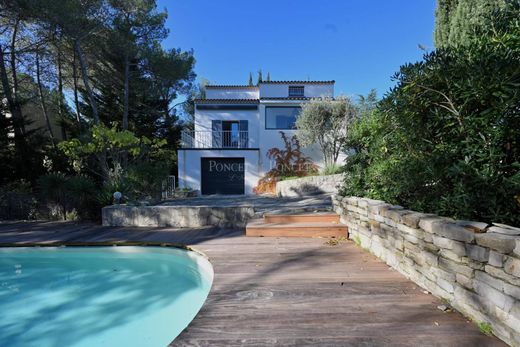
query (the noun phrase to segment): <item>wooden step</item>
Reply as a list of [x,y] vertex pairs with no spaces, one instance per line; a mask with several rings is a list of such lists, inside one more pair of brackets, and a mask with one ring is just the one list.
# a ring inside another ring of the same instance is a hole
[[305,214],[264,214],[264,221],[267,223],[313,223],[317,222],[334,223],[339,224],[340,220],[340,216],[335,213],[309,213]]
[[329,222],[280,223],[267,223],[263,220],[253,220],[249,221],[246,227],[246,236],[280,237],[348,237],[348,230],[347,226],[342,224]]

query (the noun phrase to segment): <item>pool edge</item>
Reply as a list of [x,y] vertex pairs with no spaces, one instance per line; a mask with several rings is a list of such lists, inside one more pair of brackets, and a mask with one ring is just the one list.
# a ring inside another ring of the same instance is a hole
[[0,248],[16,247],[20,248],[27,247],[108,247],[129,246],[152,247],[160,247],[181,249],[197,253],[210,261],[209,256],[196,248],[180,243],[164,242],[142,241],[117,241],[109,242],[111,241],[91,242],[74,242],[59,241],[55,242],[39,242],[17,243],[5,243],[0,242]]

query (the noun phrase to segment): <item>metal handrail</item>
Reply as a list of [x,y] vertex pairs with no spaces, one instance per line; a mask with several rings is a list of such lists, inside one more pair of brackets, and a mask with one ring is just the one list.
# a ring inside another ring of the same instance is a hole
[[248,131],[183,131],[181,134],[181,144],[182,148],[249,148],[249,144],[250,140]]

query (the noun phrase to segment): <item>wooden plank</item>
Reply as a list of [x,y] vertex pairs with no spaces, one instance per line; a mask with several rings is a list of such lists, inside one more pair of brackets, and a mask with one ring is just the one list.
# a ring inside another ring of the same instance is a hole
[[257,237],[261,236],[266,237],[348,237],[347,233],[348,229],[346,225],[327,222],[308,222],[286,223],[267,223],[255,221],[246,225],[246,236]]
[[136,241],[140,239],[164,242],[174,242],[181,239],[207,254],[214,268],[215,278],[209,297],[198,315],[170,346],[228,347],[243,346],[392,346],[455,346],[459,347],[488,346],[504,347],[504,343],[495,338],[483,335],[475,325],[457,313],[445,313],[435,308],[442,303],[373,256],[349,241],[336,246],[325,245],[326,238],[248,238],[240,231],[199,229],[181,230],[170,228],[110,228],[70,224],[18,223],[0,226],[0,242],[18,238],[22,242],[60,239],[89,240]]
[[317,213],[313,214],[297,214],[293,215],[267,214],[264,215],[264,221],[267,223],[296,223],[323,222],[334,223],[338,224],[340,221],[340,217],[335,213]]

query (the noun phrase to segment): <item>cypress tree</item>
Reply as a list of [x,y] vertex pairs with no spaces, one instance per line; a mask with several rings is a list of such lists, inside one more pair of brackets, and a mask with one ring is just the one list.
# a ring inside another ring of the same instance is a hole
[[253,80],[251,72],[250,71],[249,76],[248,85],[251,86],[253,86]]
[[271,78],[270,80],[270,74],[271,73],[267,72],[266,81],[269,82],[270,82]]
[[258,75],[257,84],[261,84],[259,83],[263,82],[262,74],[262,70],[260,70],[262,69],[258,70]]
[[457,6],[458,0],[437,0],[437,7],[435,13],[435,21],[434,42],[436,47],[440,47],[445,46],[448,42],[449,33],[450,25],[450,17],[453,11]]
[[493,26],[498,11],[516,11],[518,7],[514,5],[513,1],[505,0],[438,0],[436,11],[436,17],[434,37],[435,44],[437,48],[451,47],[456,46],[465,45],[473,41],[480,33],[489,31]]

